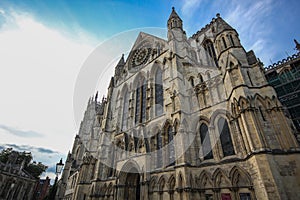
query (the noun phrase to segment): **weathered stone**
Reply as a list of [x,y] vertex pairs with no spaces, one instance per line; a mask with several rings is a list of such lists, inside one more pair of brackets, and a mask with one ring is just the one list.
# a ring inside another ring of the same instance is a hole
[[[73,149],[67,161],[62,178],[66,188],[61,188],[61,196],[65,199],[201,199],[219,199],[223,198],[240,199],[299,199],[300,179],[300,169],[299,146],[282,112],[281,106],[272,87],[267,83],[262,70],[262,65],[252,52],[247,53],[240,43],[237,32],[218,15],[211,23],[188,39],[182,27],[182,21],[173,9],[168,22],[168,39],[164,40],[145,33],[140,33],[127,59],[117,66],[116,72],[117,80],[113,78],[106,101],[102,103],[104,112],[97,112],[98,102],[92,99],[89,103],[78,135],[75,139]],[[96,125],[94,119],[97,115],[101,125],[100,129],[93,129]],[[129,94],[129,102],[124,102],[125,92]],[[76,169],[70,163],[76,161]],[[84,152],[89,152],[88,160]],[[127,72],[122,74],[120,69]],[[158,85],[157,80],[162,80]]]

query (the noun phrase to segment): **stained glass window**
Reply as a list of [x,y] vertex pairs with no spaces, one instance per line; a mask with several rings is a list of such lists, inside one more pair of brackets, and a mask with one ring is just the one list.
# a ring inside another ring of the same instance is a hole
[[162,71],[159,67],[156,72],[155,79],[155,115],[157,116],[162,114],[163,112],[163,90],[162,75]]
[[140,92],[141,90],[139,86],[136,90],[136,101],[135,116],[135,123],[141,122],[140,121],[140,109],[141,111],[140,106],[141,102],[139,101],[141,101],[141,97]]
[[157,137],[157,150],[156,148],[157,152],[157,168],[163,167],[162,166],[162,161],[163,163],[162,156],[162,139],[161,132],[158,132]]
[[232,155],[236,154],[235,153],[232,141],[230,130],[227,122],[224,118],[220,118],[218,121],[218,129],[220,132],[220,136],[221,144],[223,152],[224,157]]
[[141,112],[141,122],[147,121],[146,120],[146,92],[147,86],[146,88],[147,84],[146,86],[146,81],[145,79],[141,88],[142,88],[141,94],[142,94]]
[[200,137],[201,143],[204,159],[212,159],[213,157],[213,156],[210,140],[208,129],[208,128],[206,124],[202,124],[200,127]]
[[145,79],[142,79],[139,83],[137,88],[136,91],[136,101],[135,118],[135,123],[141,123],[145,121],[146,121],[146,96],[147,84]]

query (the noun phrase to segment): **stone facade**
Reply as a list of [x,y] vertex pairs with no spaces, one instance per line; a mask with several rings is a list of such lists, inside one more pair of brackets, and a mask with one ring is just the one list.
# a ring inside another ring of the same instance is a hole
[[10,157],[10,158],[14,158],[7,161],[9,162],[5,163],[0,162],[0,200],[18,200],[20,199],[25,200],[29,200],[33,199],[33,197],[38,179],[35,178],[23,169],[24,165],[23,161],[22,164],[16,164],[15,160],[16,156],[14,151]]
[[59,197],[67,200],[72,199],[98,200],[103,199],[119,200],[124,199],[168,199],[172,200],[197,199],[253,199],[300,199],[300,155],[299,146],[293,134],[274,89],[266,80],[262,64],[256,57],[253,51],[246,52],[240,42],[237,31],[224,21],[219,14],[206,26],[191,37],[187,37],[183,28],[183,22],[173,8],[167,24],[168,28],[167,40],[141,32],[126,60],[122,57],[116,67],[108,89],[107,97],[98,102],[97,96],[90,99],[78,134],[75,139],[72,151],[68,154],[59,189]]

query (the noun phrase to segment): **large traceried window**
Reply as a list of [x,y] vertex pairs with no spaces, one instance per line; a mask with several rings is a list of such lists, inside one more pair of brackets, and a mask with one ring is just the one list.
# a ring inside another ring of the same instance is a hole
[[235,153],[233,145],[230,131],[227,120],[223,119],[225,118],[220,118],[218,121],[218,129],[220,133],[220,137],[221,143],[222,148],[224,157],[232,155],[236,154]]
[[158,66],[158,68],[155,75],[155,115],[157,116],[162,114],[163,112],[163,88],[162,75],[162,71]]
[[135,118],[135,123],[141,123],[146,121],[146,94],[147,84],[145,79],[141,79],[138,84],[136,91],[136,101]]
[[208,159],[212,159],[213,157],[213,155],[211,145],[210,138],[209,134],[208,127],[205,123],[201,124],[200,129],[200,136],[201,144],[204,160]]
[[211,60],[213,60],[216,66],[218,67],[218,64],[216,55],[213,44],[210,40],[206,40],[203,44],[205,51],[206,49],[207,56],[209,56]]
[[123,106],[122,122],[122,130],[126,130],[127,128],[128,111],[129,107],[129,93],[127,89],[126,89],[124,93]]

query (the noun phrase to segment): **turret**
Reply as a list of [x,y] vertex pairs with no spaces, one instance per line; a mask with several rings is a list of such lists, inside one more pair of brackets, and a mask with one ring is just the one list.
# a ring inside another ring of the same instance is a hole
[[[246,54],[245,50],[241,46],[238,34],[235,29],[230,26],[226,21],[221,18],[220,13],[215,16],[217,17],[213,22],[212,31],[215,35],[215,45],[217,52],[217,58],[220,62],[222,56],[225,52],[229,53],[229,52],[234,54],[235,56],[239,57],[240,62],[245,65],[247,64]],[[243,55],[242,57],[238,56],[242,54]]]
[[176,12],[174,7],[172,7],[172,11],[170,15],[167,23],[168,31],[168,41],[170,48],[171,51],[183,57],[188,54],[187,53],[185,50],[184,51],[187,41],[187,39],[185,31],[183,29],[183,24],[181,19]]
[[168,30],[175,29],[181,29],[179,30],[183,31],[182,25],[182,21],[181,19],[176,12],[174,7],[172,7],[172,13],[171,13],[167,23],[168,27]]

